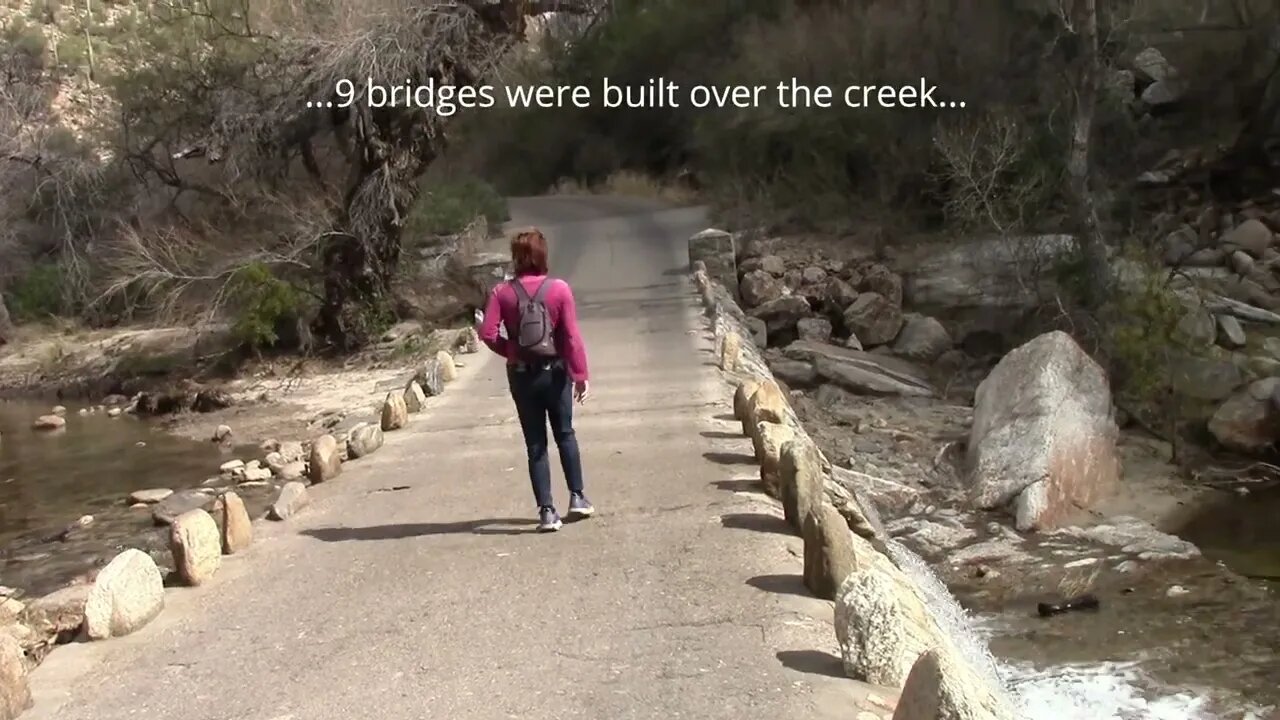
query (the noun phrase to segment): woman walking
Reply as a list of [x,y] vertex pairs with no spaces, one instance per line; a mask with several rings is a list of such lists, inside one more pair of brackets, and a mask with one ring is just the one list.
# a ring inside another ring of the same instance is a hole
[[[595,510],[584,494],[581,460],[573,423],[573,403],[585,403],[589,389],[585,348],[577,323],[576,308],[571,289],[565,281],[549,277],[547,242],[540,230],[530,229],[517,233],[510,246],[516,277],[496,287],[490,296],[478,334],[481,340],[494,352],[506,359],[510,390],[515,403],[527,451],[530,478],[538,507],[539,531],[552,532],[563,526],[552,497],[547,432],[548,421],[558,450],[570,494],[568,512],[570,519],[590,516]],[[500,325],[506,329],[505,338],[499,334]]]

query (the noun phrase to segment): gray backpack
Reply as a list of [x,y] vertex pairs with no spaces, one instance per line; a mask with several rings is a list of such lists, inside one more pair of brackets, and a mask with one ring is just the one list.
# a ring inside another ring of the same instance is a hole
[[511,284],[516,293],[519,306],[519,317],[515,340],[523,355],[535,359],[546,359],[558,357],[558,353],[554,340],[554,331],[545,301],[546,295],[551,286],[551,278],[546,278],[532,297],[518,279],[512,279]]

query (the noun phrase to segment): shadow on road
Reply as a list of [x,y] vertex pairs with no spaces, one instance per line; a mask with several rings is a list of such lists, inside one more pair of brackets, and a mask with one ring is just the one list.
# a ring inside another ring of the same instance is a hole
[[742,453],[716,452],[707,452],[703,454],[706,459],[714,463],[722,465],[751,465],[755,464],[755,456]]
[[776,655],[780,662],[786,667],[804,673],[844,679],[848,676],[844,671],[842,659],[825,652],[812,650],[801,650],[799,651],[780,651]]
[[371,540],[393,540],[424,536],[451,534],[502,535],[517,535],[535,532],[536,520],[525,518],[500,518],[442,523],[423,523],[388,525],[349,528],[341,527],[319,528],[311,530],[304,530],[301,534],[326,542],[337,542]]
[[753,479],[732,479],[728,480],[713,481],[712,485],[719,489],[732,492],[759,492],[762,490],[760,481]]
[[772,574],[752,577],[746,581],[747,585],[766,592],[783,595],[791,595],[803,597],[813,597],[812,593],[805,587],[802,576],[794,574]]
[[724,515],[721,520],[723,527],[731,529],[739,529],[785,535],[795,535],[791,527],[784,519],[771,515],[756,513],[733,513]]
[[743,439],[744,437],[740,432],[722,431],[704,431],[700,433],[702,437],[713,439]]

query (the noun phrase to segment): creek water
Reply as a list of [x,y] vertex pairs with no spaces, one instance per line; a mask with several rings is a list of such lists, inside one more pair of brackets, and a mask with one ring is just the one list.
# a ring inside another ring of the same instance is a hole
[[[51,412],[51,404],[22,401],[0,401],[0,583],[34,595],[54,590],[84,572],[100,565],[128,545],[145,549],[164,545],[148,510],[129,508],[128,497],[132,491],[149,488],[183,489],[196,486],[217,473],[218,465],[243,448],[219,448],[216,444],[195,442],[170,435],[127,413],[113,418],[102,411],[80,416],[78,406],[68,405],[65,429],[41,432],[32,428],[34,418]],[[93,515],[93,523],[58,538],[62,531],[86,515]]]
[[975,670],[993,682],[993,686],[1003,690],[1023,720],[1263,720],[1262,709],[1237,704],[1226,708],[1212,699],[1212,692],[1168,688],[1144,671],[1140,662],[1055,662],[1043,657],[1037,662],[996,658],[991,652],[992,640],[1012,630],[1008,618],[995,613],[977,617],[966,611],[923,559],[893,540],[888,544],[894,563],[915,581],[934,617]]
[[1207,557],[1221,561],[1236,572],[1247,577],[1280,584],[1280,483],[1269,487],[1246,493],[1224,492],[1220,498],[1203,506],[1176,531],[1178,535],[1197,545]]

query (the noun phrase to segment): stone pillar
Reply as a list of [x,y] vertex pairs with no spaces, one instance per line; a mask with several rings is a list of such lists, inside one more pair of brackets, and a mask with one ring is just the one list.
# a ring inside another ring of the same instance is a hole
[[707,229],[696,234],[689,239],[689,259],[691,271],[695,264],[700,261],[704,263],[709,276],[723,285],[735,299],[738,295],[738,277],[735,258],[736,252],[734,238],[730,233],[716,229]]

